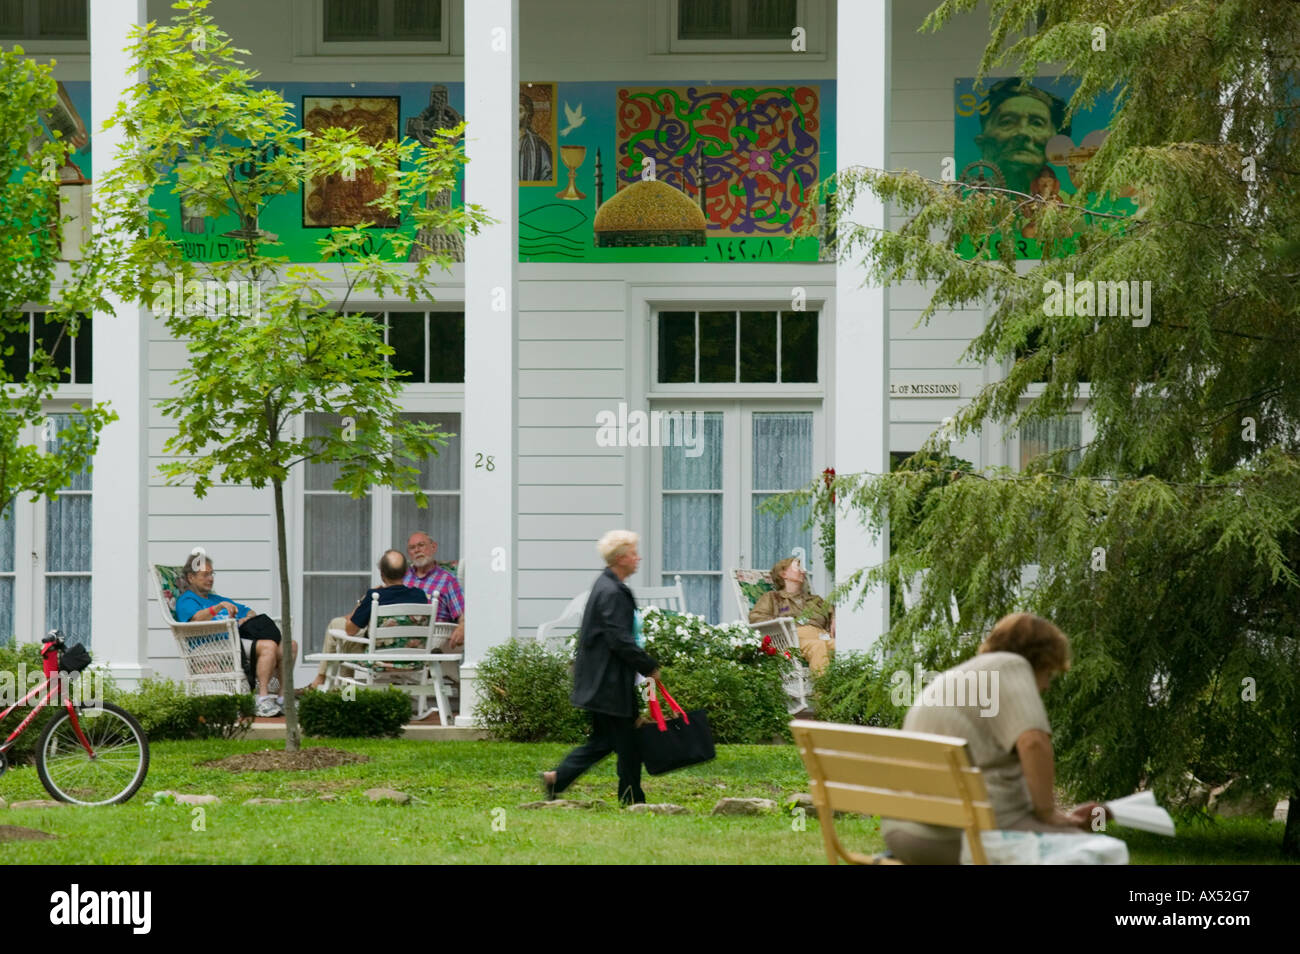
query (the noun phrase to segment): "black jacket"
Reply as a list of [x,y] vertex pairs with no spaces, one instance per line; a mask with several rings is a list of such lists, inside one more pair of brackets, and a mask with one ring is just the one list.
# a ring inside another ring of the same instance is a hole
[[656,661],[636,645],[634,637],[635,602],[631,590],[607,567],[593,586],[584,610],[574,669],[574,687],[570,701],[578,708],[620,717],[635,717],[640,710],[633,675],[637,672],[647,676],[658,668]]

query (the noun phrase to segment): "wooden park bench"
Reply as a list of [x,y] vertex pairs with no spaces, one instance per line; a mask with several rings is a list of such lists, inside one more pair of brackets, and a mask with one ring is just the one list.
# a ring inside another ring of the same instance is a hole
[[996,829],[995,817],[980,770],[971,765],[966,740],[955,737],[796,719],[789,724],[810,778],[810,792],[817,811],[829,864],[837,864],[840,859],[852,864],[902,864],[895,859],[879,855],[869,856],[846,850],[840,843],[834,828],[834,812],[843,811],[964,829],[975,864],[988,864],[979,831]]

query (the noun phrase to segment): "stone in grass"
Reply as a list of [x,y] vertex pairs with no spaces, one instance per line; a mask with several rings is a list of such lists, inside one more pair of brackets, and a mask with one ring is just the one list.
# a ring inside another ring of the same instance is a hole
[[326,793],[318,796],[318,800],[326,802],[333,802],[339,800],[339,795],[336,793]]
[[716,803],[712,812],[713,815],[759,815],[774,811],[778,808],[773,800],[761,798],[723,798]]
[[171,796],[177,805],[199,805],[220,804],[221,800],[219,796],[208,794],[188,794],[169,791],[165,790],[157,793],[154,797]]
[[554,799],[552,800],[542,800],[519,804],[518,808],[531,810],[538,809],[602,809],[608,807],[603,800],[592,800]]
[[66,803],[48,799],[35,799],[15,802],[11,805],[11,809],[27,809],[63,807]]
[[0,797],[0,810],[8,808],[8,804],[6,800],[2,797]]
[[0,842],[48,840],[54,839],[58,836],[42,831],[15,825],[0,825]]
[[801,792],[791,794],[786,797],[783,803],[788,809],[801,808],[808,812],[813,812],[816,808],[812,797],[809,793]]
[[642,814],[675,815],[690,814],[690,809],[679,805],[670,803],[639,803],[628,806],[627,812]]
[[398,805],[407,805],[411,800],[411,795],[391,788],[373,788],[365,791],[365,794],[372,803],[392,802]]
[[267,805],[275,805],[288,804],[308,801],[309,799],[304,797],[300,798],[285,799],[277,798],[256,797],[245,800],[242,804],[246,806]]

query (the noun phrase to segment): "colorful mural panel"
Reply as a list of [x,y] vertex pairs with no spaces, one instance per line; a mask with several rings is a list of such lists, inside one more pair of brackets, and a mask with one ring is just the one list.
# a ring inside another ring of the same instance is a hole
[[[834,168],[833,83],[796,82],[780,87],[750,84],[720,87],[701,84],[666,87],[623,83],[555,83],[536,81],[520,83],[519,259],[529,262],[818,261],[825,257],[818,238],[789,239],[804,223],[823,221],[822,211],[812,204],[810,189]],[[167,229],[193,260],[221,259],[236,253],[237,235],[253,227],[279,240],[271,252],[301,261],[317,261],[316,242],[329,225],[358,220],[366,201],[367,183],[359,169],[353,182],[315,181],[303,195],[273,199],[256,222],[206,218],[183,209],[182,197],[164,192],[155,196],[155,206],[167,216]],[[341,123],[366,129],[365,136],[430,138],[436,129],[453,126],[465,112],[463,83],[255,83],[279,91],[310,130]],[[458,260],[463,259],[462,236],[422,236]],[[460,182],[456,188],[425,200],[441,203],[464,201]],[[641,155],[655,159],[655,181],[641,182]],[[405,222],[392,226],[413,237],[413,226]]]
[[784,236],[816,217],[808,192],[819,179],[820,139],[819,94],[814,86],[781,88],[741,88],[647,87],[618,89],[616,145],[619,188],[641,180],[648,159],[652,160],[656,178],[699,200],[712,237]]
[[[1101,96],[1090,110],[1080,110],[1067,120],[1065,107],[1077,88],[1077,79],[1059,77],[1023,82],[1017,78],[990,80],[977,89],[973,79],[957,79],[955,85],[954,159],[958,180],[976,185],[1008,189],[1041,198],[1044,203],[1076,202],[1096,211],[1129,214],[1136,209],[1131,190],[1122,190],[1118,196],[1078,195],[1078,179],[1107,136],[1106,124],[1113,111],[1114,93]],[[1041,258],[1043,250],[1036,234],[1043,204],[1026,205],[1013,238],[1017,258]],[[960,248],[967,257],[976,254],[973,243],[967,237]],[[1057,254],[1071,254],[1073,243],[1066,241]]]

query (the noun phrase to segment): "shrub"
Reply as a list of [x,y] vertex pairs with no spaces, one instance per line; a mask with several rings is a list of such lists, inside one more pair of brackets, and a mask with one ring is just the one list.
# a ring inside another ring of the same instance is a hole
[[890,727],[900,725],[907,708],[895,705],[891,699],[891,683],[881,671],[878,661],[871,654],[859,652],[833,653],[830,663],[823,673],[813,677],[812,704],[819,720],[848,724]]
[[252,725],[254,713],[253,697],[249,694],[192,696],[187,695],[182,685],[165,678],[150,678],[142,681],[138,689],[121,697],[119,703],[137,718],[151,741],[215,738],[232,739],[244,736]]
[[679,704],[686,710],[706,709],[715,743],[746,744],[768,743],[775,739],[790,740],[786,699],[780,672],[774,667],[740,663],[724,659],[690,660],[682,659],[662,669],[662,681]]
[[[776,738],[789,739],[785,692],[781,681],[794,663],[779,652],[765,650],[762,636],[741,623],[712,626],[703,617],[648,608],[642,618],[647,651],[661,664],[665,684],[684,709],[706,708],[716,743],[766,743]],[[585,717],[569,703],[571,653],[551,653],[534,643],[512,643],[494,648],[480,668],[480,715],[495,738],[513,741],[578,741],[589,726]]]
[[494,739],[519,742],[576,742],[585,737],[589,723],[585,714],[571,705],[570,698],[572,683],[570,670],[571,656],[551,652],[537,643],[512,640],[490,649],[478,668],[479,696],[477,712],[484,726]]
[[400,737],[403,728],[411,719],[411,697],[400,689],[391,686],[384,690],[358,688],[345,694],[341,691],[319,692],[308,692],[298,699],[298,714],[303,732],[311,736],[342,737]]

